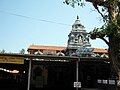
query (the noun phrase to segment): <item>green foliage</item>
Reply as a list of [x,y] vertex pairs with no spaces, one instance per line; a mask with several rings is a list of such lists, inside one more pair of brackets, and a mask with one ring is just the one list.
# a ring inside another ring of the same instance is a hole
[[62,3],[72,6],[74,9],[75,5],[76,4],[79,6],[84,6],[85,5],[84,0],[66,0]]
[[110,2],[119,1],[117,0],[108,0],[110,1],[104,0],[66,0],[62,3],[64,3],[73,7],[75,7],[75,3],[76,4],[79,6],[84,6],[86,1],[87,2],[95,3],[100,6],[102,6],[104,2]]
[[[113,22],[107,25],[105,25],[100,28],[95,28],[91,33],[90,31],[91,37],[91,39],[102,38],[106,36],[107,37],[109,37],[111,35],[115,37],[120,38],[120,30],[119,26],[120,24],[115,24],[117,23]],[[119,23],[119,22],[118,21],[118,23]]]
[[101,28],[93,28],[95,29],[91,32],[90,33],[90,38],[92,39],[101,38],[105,37],[105,31]]
[[114,21],[108,24],[106,28],[104,29],[106,33],[107,36],[112,35],[114,35],[114,37],[120,38],[120,15],[117,19],[117,23],[116,21]]
[[20,52],[20,54],[25,54],[25,49],[21,49]]
[[117,19],[117,23],[120,27],[120,15]]
[[5,50],[4,49],[0,51],[0,53],[5,53]]

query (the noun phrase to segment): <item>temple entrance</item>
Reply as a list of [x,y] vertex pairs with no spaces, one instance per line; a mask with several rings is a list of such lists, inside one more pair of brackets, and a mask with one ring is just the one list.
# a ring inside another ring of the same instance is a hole
[[[38,88],[42,90],[44,89],[45,90],[54,89],[54,90],[58,89],[56,90],[67,89],[71,90],[75,89],[73,87],[73,83],[75,80],[75,63],[73,62],[49,62],[50,61],[46,62],[48,61],[44,62],[40,62],[34,61],[32,64],[31,82],[31,90],[34,90]],[[36,76],[34,71],[37,69],[35,68],[39,68],[40,71],[37,72],[40,72],[41,70],[41,74],[37,75]],[[38,79],[34,79],[35,76]]]

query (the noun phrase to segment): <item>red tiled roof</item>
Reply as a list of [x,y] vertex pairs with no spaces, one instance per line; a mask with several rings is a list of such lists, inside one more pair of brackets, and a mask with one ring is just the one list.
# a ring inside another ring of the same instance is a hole
[[28,49],[29,51],[30,49],[34,50],[32,49],[37,50],[41,50],[39,49],[44,50],[61,50],[59,51],[64,50],[67,48],[63,46],[50,46],[38,45],[30,45]]
[[95,48],[94,48],[93,52],[96,53],[108,53],[108,50],[107,49]]
[[[28,49],[28,51],[31,50],[56,50],[61,51],[66,49],[66,47],[62,46],[51,46],[37,45],[30,45]],[[108,53],[108,50],[107,49],[95,48],[94,48],[93,52],[96,53]]]

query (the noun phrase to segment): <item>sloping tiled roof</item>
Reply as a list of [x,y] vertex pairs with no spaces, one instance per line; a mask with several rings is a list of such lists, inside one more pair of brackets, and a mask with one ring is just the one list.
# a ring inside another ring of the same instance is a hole
[[50,46],[38,45],[30,45],[28,49],[28,50],[32,49],[33,50],[41,50],[39,49],[44,50],[57,50],[61,51],[66,49],[66,47],[62,46]]
[[94,48],[93,52],[96,53],[108,53],[108,50],[107,49],[95,48]]
[[[66,47],[62,46],[51,46],[37,45],[31,45],[28,47],[28,51],[31,50],[56,50],[61,51],[66,49]],[[95,48],[94,48],[93,52],[96,53],[108,53],[108,50],[107,49]]]

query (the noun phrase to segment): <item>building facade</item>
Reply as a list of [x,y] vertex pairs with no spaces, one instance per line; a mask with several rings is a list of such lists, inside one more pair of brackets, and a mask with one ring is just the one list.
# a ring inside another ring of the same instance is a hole
[[67,46],[52,46],[36,45],[30,45],[28,48],[28,52],[31,54],[47,55],[51,55],[64,56],[77,56],[92,57],[104,57],[108,58],[107,51],[107,49],[104,49],[91,47],[91,45],[89,41],[90,37],[89,39],[89,34],[90,33],[86,32],[85,28],[81,23],[78,15],[77,18],[72,26],[72,28],[69,34],[68,33],[68,37]]
[[[21,86],[25,90],[28,84],[28,80],[30,80],[30,90],[39,90],[37,89],[44,90],[51,90],[49,89],[56,90],[65,90],[63,89],[75,90],[73,83],[76,82],[76,65],[77,67],[76,62],[79,58],[80,60],[78,63],[78,81],[81,82],[81,87],[84,88],[96,88],[101,85],[97,84],[101,81],[102,82],[108,80],[110,75],[110,62],[107,53],[108,53],[107,49],[95,48],[91,47],[91,45],[89,41],[89,35],[86,31],[84,26],[82,25],[78,16],[77,17],[77,18],[73,24],[70,32],[68,35],[68,39],[67,46],[54,46],[34,45],[29,45],[28,50],[29,54],[1,54],[1,58],[0,69],[0,76],[1,76],[0,80],[0,84],[6,88],[6,84],[11,87],[15,86],[16,87],[21,88]],[[19,59],[23,61],[22,63],[13,63],[13,60],[18,61],[18,57],[19,57],[23,59]],[[11,69],[12,70],[18,71],[18,73],[11,73]],[[12,63],[4,63],[1,61],[11,61]],[[28,74],[30,75],[30,79],[28,79]],[[45,56],[47,58],[39,58]],[[63,58],[65,59],[63,61],[62,57]],[[76,61],[75,57],[76,58],[78,59]],[[56,59],[55,57],[57,57],[57,61]],[[17,58],[17,60],[15,59],[13,58]],[[69,59],[72,58],[72,60]],[[11,57],[12,59],[9,58]]]
[[[79,81],[80,81],[83,88],[97,87],[97,82],[100,78],[100,80],[104,79],[105,80],[109,78],[110,70],[110,66],[109,61],[105,61],[108,60],[108,53],[107,49],[95,48],[91,47],[91,45],[89,41],[89,34],[90,33],[86,32],[85,28],[81,23],[78,15],[77,18],[74,23],[73,22],[72,28],[68,36],[67,46],[53,46],[35,45],[30,45],[28,48],[28,50],[29,54],[42,55],[62,56],[79,57],[84,57],[79,64]],[[76,63],[74,62],[60,62],[62,61],[48,62],[50,61],[44,62],[34,61],[33,63],[32,70],[33,78],[31,82],[33,87],[51,88],[57,88],[63,89],[68,88],[71,90],[73,90],[73,82],[75,81],[76,73],[75,74]],[[36,76],[34,72],[37,69],[40,74],[42,72],[41,76],[41,78],[39,74],[35,77],[39,79],[35,79],[34,76]],[[46,79],[42,78],[42,77],[46,77]],[[35,85],[35,82],[39,82],[37,83]],[[44,73],[44,69],[46,73]],[[44,74],[46,75],[43,75]]]

